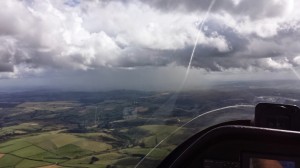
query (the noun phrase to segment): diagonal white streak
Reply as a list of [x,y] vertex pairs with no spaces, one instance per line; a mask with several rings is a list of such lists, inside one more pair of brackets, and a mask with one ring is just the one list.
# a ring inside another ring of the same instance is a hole
[[215,2],[215,0],[212,0],[206,13],[204,17],[203,17],[198,30],[196,38],[192,52],[190,58],[187,68],[184,78],[184,79],[181,85],[179,90],[181,90],[184,86],[186,82],[190,72],[191,66],[194,56],[195,51],[199,40],[200,34],[202,30],[204,23],[206,20]]
[[[187,80],[190,72],[191,66],[194,56],[195,51],[199,40],[200,34],[202,30],[204,23],[206,20],[215,2],[215,0],[212,0],[209,6],[207,11],[202,19],[202,20],[198,29],[196,38],[190,58],[185,75],[183,80],[176,94],[181,91],[186,83]],[[188,122],[184,124],[180,127],[175,130],[165,138],[161,141],[155,146],[136,164],[135,168],[137,168],[152,152],[162,143],[167,139],[174,134],[183,127],[196,119],[202,116],[216,111],[221,110],[228,108],[231,108],[243,106],[244,105],[239,105],[235,106],[230,106],[217,109],[204,113],[194,118]],[[200,19],[199,20],[200,22]]]
[[300,79],[300,74],[292,67],[290,68],[295,75],[298,79],[299,81]]

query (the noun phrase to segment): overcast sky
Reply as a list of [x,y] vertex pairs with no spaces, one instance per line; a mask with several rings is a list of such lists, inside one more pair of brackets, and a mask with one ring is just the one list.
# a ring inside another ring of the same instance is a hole
[[300,3],[296,0],[216,0],[202,26],[201,26],[212,0],[87,0],[83,1],[77,0],[1,0],[0,5],[0,88],[15,86],[21,87],[52,86],[59,88],[122,89],[172,89],[178,87],[183,79],[199,32],[194,58],[191,64],[191,71],[187,83],[187,87],[196,87],[219,81],[269,79],[296,79],[300,63]]

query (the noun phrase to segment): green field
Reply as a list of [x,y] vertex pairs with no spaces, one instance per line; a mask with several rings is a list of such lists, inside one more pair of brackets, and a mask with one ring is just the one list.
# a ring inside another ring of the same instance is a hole
[[[5,154],[0,160],[0,167],[20,167],[24,168],[29,167],[37,167],[55,164],[66,166],[70,165],[70,161],[82,158],[87,158],[87,156],[91,156],[105,151],[111,150],[111,145],[101,142],[94,141],[85,138],[70,134],[65,133],[53,132],[49,132],[47,133],[43,133],[31,136],[25,136],[21,138],[15,140],[11,140],[4,143],[0,144],[0,153]],[[96,166],[88,164],[89,160],[85,163],[91,167]],[[76,166],[73,163],[72,166]]]
[[69,109],[73,107],[75,107],[79,105],[79,104],[75,102],[61,101],[52,101],[50,102],[26,102],[18,105],[17,108],[22,109],[23,112],[31,112],[37,110],[55,111],[59,111]]
[[[55,168],[59,167],[106,168],[109,164],[120,168],[132,167],[147,155],[146,162],[156,163],[169,154],[177,145],[183,141],[182,137],[188,137],[190,130],[187,128],[180,129],[173,135],[169,137],[170,134],[179,128],[177,124],[167,125],[154,123],[147,125],[144,123],[149,112],[154,109],[145,104],[141,104],[135,107],[131,100],[113,100],[96,104],[82,104],[77,101],[51,101],[47,102],[39,101],[35,102],[25,101],[14,107],[8,110],[8,116],[12,122],[2,126],[0,132],[0,167],[18,167],[27,168],[36,167]],[[128,107],[139,112],[137,118],[131,120],[123,117],[123,109]],[[99,125],[96,124],[95,115],[96,105],[98,108],[98,116],[97,121]],[[114,122],[122,125],[114,127]],[[159,146],[154,150],[152,150],[154,146]],[[139,115],[145,115],[144,117]]]
[[5,154],[4,157],[3,156],[0,160],[0,167],[13,167],[17,165],[17,164],[23,160],[23,159],[9,154]]
[[[129,135],[132,139],[139,139],[139,143],[143,145],[143,147],[148,148],[152,148],[162,141],[164,142],[159,145],[159,147],[165,147],[176,146],[183,142],[186,138],[190,137],[193,133],[191,129],[185,128],[177,129],[180,127],[176,126],[158,125],[142,125],[144,126],[140,126],[133,128],[132,127],[129,131],[125,131],[125,133]],[[175,133],[173,134],[171,136],[171,133]]]
[[36,131],[41,129],[42,128],[38,123],[30,122],[28,123],[22,123],[18,125],[11,126],[2,128],[1,130],[0,128],[0,136],[4,136],[10,134],[27,134],[25,133]]
[[22,148],[13,152],[10,152],[10,154],[14,154],[13,155],[25,158],[31,158],[29,157],[35,155],[40,154],[46,152],[46,151],[41,148],[34,145],[29,146],[24,148]]
[[154,159],[159,159],[163,158],[169,154],[171,152],[167,149],[164,149],[160,148],[153,150],[150,154],[149,152],[153,149],[151,148],[126,148],[128,149],[123,149],[119,151],[125,154],[139,156],[145,156],[149,153],[148,157]]
[[[38,167],[50,165],[55,165],[64,167],[105,167],[108,165],[118,165],[122,167],[132,166],[138,163],[139,160],[147,155],[147,159],[154,160],[159,160],[165,157],[174,147],[172,147],[172,142],[166,141],[167,143],[154,150],[150,154],[149,152],[159,141],[165,138],[172,132],[179,127],[174,126],[152,125],[146,125],[144,126],[140,126],[118,132],[111,133],[107,132],[89,133],[84,134],[80,133],[64,133],[61,131],[53,131],[29,135],[23,135],[22,138],[14,139],[8,141],[0,144],[0,153],[5,154],[0,160],[0,168],[3,164],[7,167]],[[121,134],[125,134],[128,140],[139,137],[139,143],[135,146],[129,147],[125,146],[122,148],[114,149],[110,143],[116,143],[124,141],[124,139],[120,138]],[[184,134],[185,129],[177,131],[178,135]],[[145,145],[140,146],[141,142]],[[96,158],[93,162],[90,161]],[[133,132],[129,130],[134,130]]]

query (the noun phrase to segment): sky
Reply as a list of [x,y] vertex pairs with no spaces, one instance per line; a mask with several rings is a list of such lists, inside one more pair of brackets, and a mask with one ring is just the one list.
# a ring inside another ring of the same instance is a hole
[[88,90],[126,89],[153,90],[175,89],[182,85],[194,46],[195,50],[191,63],[190,72],[184,87],[188,88],[208,86],[215,82],[226,81],[268,80],[279,79],[299,79],[300,63],[300,2],[295,0],[161,0],[46,0],[10,0],[0,2],[1,7],[0,14],[0,89],[4,90],[9,88],[48,87],[67,89]]

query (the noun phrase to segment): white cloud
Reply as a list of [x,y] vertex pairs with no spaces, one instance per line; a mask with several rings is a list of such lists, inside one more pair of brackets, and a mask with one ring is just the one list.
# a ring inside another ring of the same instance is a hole
[[297,56],[293,58],[293,62],[297,64],[298,65],[300,65],[300,56]]
[[[151,2],[137,1],[99,1],[65,2],[60,0],[46,1],[33,0],[29,1],[22,1],[12,0],[10,1],[0,1],[3,10],[0,11],[0,68],[1,76],[10,77],[15,77],[39,74],[60,69],[75,70],[82,70],[97,69],[101,67],[165,66],[171,64],[186,66],[193,46],[195,42],[199,24],[207,9],[210,1],[194,1],[196,0],[166,2],[158,0]],[[249,69],[256,67],[263,69],[286,69],[292,66],[299,66],[299,60],[293,57],[300,52],[299,44],[296,40],[300,33],[299,29],[300,17],[299,13],[296,9],[300,6],[298,2],[292,0],[284,1],[277,0],[267,1],[235,0],[231,1],[217,1],[205,24],[205,28],[200,34],[195,59],[192,65],[210,71],[225,71],[229,69]]]
[[282,60],[277,60],[277,61],[271,58],[266,58],[262,60],[263,65],[261,66],[266,66],[272,69],[291,69],[293,67],[292,64],[290,64],[288,59],[286,58],[280,59]]

